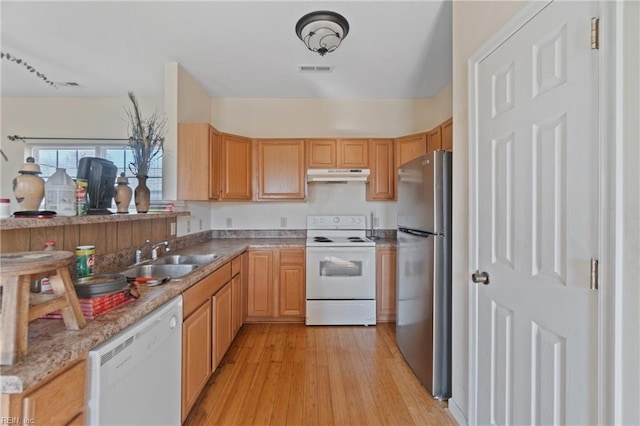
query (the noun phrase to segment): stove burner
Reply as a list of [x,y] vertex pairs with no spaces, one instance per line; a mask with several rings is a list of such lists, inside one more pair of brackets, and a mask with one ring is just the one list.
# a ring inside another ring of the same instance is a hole
[[358,237],[348,237],[348,240],[351,242],[365,242],[362,238]]
[[333,242],[332,240],[326,237],[315,237],[314,240],[316,242]]

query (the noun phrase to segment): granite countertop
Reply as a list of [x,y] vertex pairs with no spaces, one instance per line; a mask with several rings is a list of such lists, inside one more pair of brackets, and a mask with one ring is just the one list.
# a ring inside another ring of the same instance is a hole
[[76,331],[66,330],[62,320],[48,319],[39,319],[29,323],[28,351],[25,359],[13,365],[0,367],[0,392],[5,394],[20,393],[51,375],[79,357],[85,356],[88,351],[138,321],[147,314],[180,294],[248,248],[305,247],[305,238],[265,238],[243,239],[229,238],[225,239],[215,239],[171,253],[218,253],[224,257],[200,267],[190,274],[179,279],[173,279],[169,283],[154,287],[141,286],[141,297],[93,320],[88,320],[85,328]]

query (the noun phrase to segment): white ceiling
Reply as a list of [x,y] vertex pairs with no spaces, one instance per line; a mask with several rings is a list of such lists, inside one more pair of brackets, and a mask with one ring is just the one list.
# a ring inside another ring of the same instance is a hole
[[[233,98],[421,98],[433,96],[452,81],[451,48],[451,4],[449,0],[419,1],[120,1],[52,1],[30,2],[1,0],[1,50],[21,58],[55,82],[73,81],[80,84],[79,88],[49,86],[21,66],[3,59],[1,63],[1,96],[84,97],[123,97],[131,89],[140,97],[161,97],[164,89],[164,63],[179,62],[212,97]],[[322,57],[308,50],[295,34],[295,25],[300,16],[315,10],[330,10],[340,13],[349,21],[350,30],[339,49]],[[332,73],[298,73],[298,65],[332,65]]]

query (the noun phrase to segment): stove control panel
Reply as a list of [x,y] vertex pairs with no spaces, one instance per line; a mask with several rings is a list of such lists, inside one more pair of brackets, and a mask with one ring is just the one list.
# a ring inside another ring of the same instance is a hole
[[341,215],[337,216],[307,216],[307,229],[366,229],[366,220],[365,216],[355,215]]

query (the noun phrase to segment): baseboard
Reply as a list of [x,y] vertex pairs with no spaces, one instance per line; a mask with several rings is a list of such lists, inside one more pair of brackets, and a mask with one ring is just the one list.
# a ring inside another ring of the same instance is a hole
[[459,425],[463,425],[466,426],[467,424],[467,419],[456,403],[453,398],[452,398],[448,400],[448,409],[455,420]]

